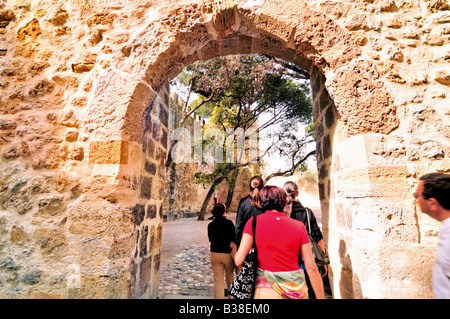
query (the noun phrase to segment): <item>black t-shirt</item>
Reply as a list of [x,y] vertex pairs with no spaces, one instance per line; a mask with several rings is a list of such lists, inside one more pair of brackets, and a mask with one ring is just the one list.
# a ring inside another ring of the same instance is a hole
[[253,206],[250,200],[250,196],[248,195],[240,201],[237,212],[236,221],[236,243],[239,248],[242,237],[244,228],[247,222],[252,216],[256,216],[262,214],[262,211],[257,207]]
[[310,223],[311,231],[308,227],[307,214],[306,209],[301,203],[297,201],[293,201],[292,203],[292,207],[291,218],[298,220],[304,223],[306,229],[310,234],[313,239],[317,242],[323,239],[323,235],[317,223],[316,219],[311,209],[309,213],[310,221]]
[[235,228],[233,222],[229,220],[224,216],[216,216],[212,222],[208,224],[208,238],[211,243],[210,250],[211,252],[222,253],[231,253],[230,244],[231,241],[235,242]]
[[[304,223],[307,231],[316,242],[318,242],[323,239],[323,235],[317,223],[314,213],[310,209],[309,214],[311,231],[308,226],[308,225],[306,208],[298,201],[293,201],[292,206],[291,218],[298,220]],[[298,257],[298,261],[299,265],[303,264],[301,253],[299,251]]]

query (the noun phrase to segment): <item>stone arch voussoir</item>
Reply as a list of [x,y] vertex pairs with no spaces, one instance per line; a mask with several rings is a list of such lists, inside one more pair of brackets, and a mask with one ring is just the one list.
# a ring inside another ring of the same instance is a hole
[[[305,3],[299,3],[294,6],[289,1],[286,6],[268,3],[258,9],[249,9],[244,5],[230,3],[221,6],[210,4],[203,6],[199,4],[192,4],[192,8],[182,8],[187,12],[194,9],[207,14],[195,15],[190,20],[178,15],[180,8],[174,9],[161,18],[162,23],[158,24],[153,23],[143,30],[133,43],[126,45],[131,48],[126,69],[130,74],[138,74],[142,82],[147,84],[156,93],[165,82],[178,74],[183,67],[198,60],[205,60],[222,55],[246,53],[259,53],[272,55],[294,63],[310,72],[313,65],[327,77],[326,87],[335,102],[339,114],[348,128],[346,134],[353,135],[368,132],[377,132],[386,134],[394,130],[399,124],[394,103],[384,86],[375,61],[359,58],[360,50],[350,34],[326,15],[309,7],[305,10],[298,10]],[[136,110],[130,99],[128,115]],[[156,35],[156,39],[149,45],[148,38]]]

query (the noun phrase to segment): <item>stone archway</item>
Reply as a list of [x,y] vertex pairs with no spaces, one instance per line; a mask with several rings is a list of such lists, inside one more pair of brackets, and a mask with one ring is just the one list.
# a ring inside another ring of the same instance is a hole
[[[36,209],[37,218],[31,227],[41,250],[32,257],[50,271],[66,274],[68,285],[58,286],[41,283],[33,290],[65,297],[130,298],[155,297],[157,292],[162,227],[163,165],[167,150],[167,88],[164,83],[179,73],[183,67],[197,60],[205,60],[216,56],[241,53],[264,53],[291,61],[311,73],[321,204],[324,215],[324,231],[332,262],[333,287],[336,298],[410,298],[430,296],[429,273],[435,239],[425,234],[430,221],[422,221],[409,198],[417,175],[428,169],[449,171],[445,125],[437,133],[430,124],[430,115],[445,118],[443,112],[414,106],[413,93],[422,92],[417,86],[428,84],[440,92],[424,98],[438,99],[449,92],[444,71],[439,70],[439,57],[435,68],[439,73],[431,83],[417,79],[405,81],[397,70],[400,57],[411,51],[378,54],[365,46],[369,38],[374,49],[380,47],[386,35],[383,25],[396,31],[393,13],[421,9],[415,5],[389,6],[375,0],[372,5],[360,0],[355,7],[327,1],[229,1],[213,2],[163,2],[152,5],[141,5],[130,2],[130,8],[119,3],[114,9],[102,7],[102,3],[95,3],[73,15],[88,26],[110,21],[118,10],[125,17],[131,10],[139,22],[133,26],[133,32],[126,41],[119,40],[120,35],[110,34],[103,48],[110,55],[95,68],[93,63],[72,64],[72,72],[92,72],[88,79],[82,78],[89,92],[85,107],[78,113],[83,120],[74,124],[74,112],[64,115],[65,126],[78,128],[82,135],[76,147],[66,147],[65,168],[73,166],[70,177],[81,181],[66,194],[61,186],[62,196],[42,199]],[[434,6],[424,17],[430,25],[449,22]],[[58,166],[48,165],[47,169],[65,185],[70,184],[70,178],[64,181]],[[415,127],[430,139],[417,141],[407,136]],[[63,10],[55,13],[54,25],[64,25],[67,18]],[[99,28],[90,42],[101,41],[104,29]],[[29,34],[26,29],[30,24],[16,26],[25,39]],[[412,256],[421,255],[414,269],[409,267]],[[50,90],[44,84],[36,87],[38,97],[41,90]],[[393,96],[403,87],[409,95]],[[120,50],[107,50],[114,42]],[[1,128],[10,130],[12,126],[5,122]],[[72,165],[69,160],[80,161],[80,166]],[[56,83],[66,83],[55,76]],[[54,94],[64,100],[60,91]],[[76,273],[67,275],[67,268]],[[89,9],[97,14],[88,16]],[[374,11],[381,16],[372,18]],[[64,247],[64,254],[57,248]]]
[[[114,105],[109,98],[103,98],[110,91],[115,91],[118,84],[120,89],[129,88],[130,101],[124,105],[119,95],[114,99],[123,110],[123,122],[118,122],[122,148],[134,148],[136,153],[143,149],[142,156],[123,164],[117,174],[122,175],[132,167],[140,182],[136,191],[138,196],[131,193],[137,200],[132,212],[139,217],[136,223],[138,247],[146,247],[152,241],[145,252],[140,251],[135,258],[135,297],[143,293],[151,295],[153,276],[158,272],[159,254],[158,242],[152,239],[161,237],[161,190],[157,187],[162,183],[157,179],[164,177],[163,164],[167,149],[167,103],[161,103],[160,94],[163,83],[179,73],[183,67],[199,59],[205,60],[220,55],[247,53],[261,53],[273,55],[297,64],[308,71],[312,76],[315,127],[316,131],[321,201],[325,216],[329,215],[331,159],[336,126],[341,123],[339,134],[346,137],[369,132],[388,133],[397,127],[398,122],[392,100],[386,91],[374,64],[370,61],[360,59],[359,48],[349,34],[322,13],[316,12],[303,13],[298,11],[298,4],[290,4],[283,8],[267,5],[255,10],[229,3],[228,5],[206,5],[202,7],[196,4],[171,11],[167,17],[161,18],[162,24],[151,24],[131,43],[124,48],[130,66],[126,72],[108,69],[104,77],[110,87],[96,95],[90,109],[99,111],[99,101],[108,101],[108,109]],[[204,15],[184,16],[178,11],[187,12],[204,11]],[[155,34],[165,35],[160,40],[154,39],[150,45],[147,40]],[[332,250],[332,256],[339,261],[338,254]],[[293,23],[301,20],[306,27]],[[157,209],[160,217],[155,219]],[[331,99],[328,90],[335,96]],[[295,14],[295,19],[288,14]],[[328,71],[328,80],[325,75]]]

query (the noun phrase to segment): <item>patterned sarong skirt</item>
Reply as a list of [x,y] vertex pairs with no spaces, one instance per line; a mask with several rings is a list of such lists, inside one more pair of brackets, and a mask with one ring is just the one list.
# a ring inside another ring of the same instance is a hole
[[254,299],[308,299],[308,288],[306,284],[304,272],[300,269],[295,271],[279,272],[264,271],[258,268]]

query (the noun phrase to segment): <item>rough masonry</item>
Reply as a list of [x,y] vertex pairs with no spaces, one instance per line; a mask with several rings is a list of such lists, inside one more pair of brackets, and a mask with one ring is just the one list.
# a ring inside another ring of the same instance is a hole
[[127,0],[59,1],[2,0],[0,7],[0,298],[156,298],[158,287],[166,173],[164,169],[168,134],[168,82],[190,63],[228,54],[263,53],[293,62],[310,73],[318,156],[319,183],[325,238],[332,261],[330,272],[334,297],[340,298],[432,298],[430,279],[439,226],[416,209],[412,196],[420,174],[434,171],[449,172],[450,8],[446,0],[299,0],[147,1]]

